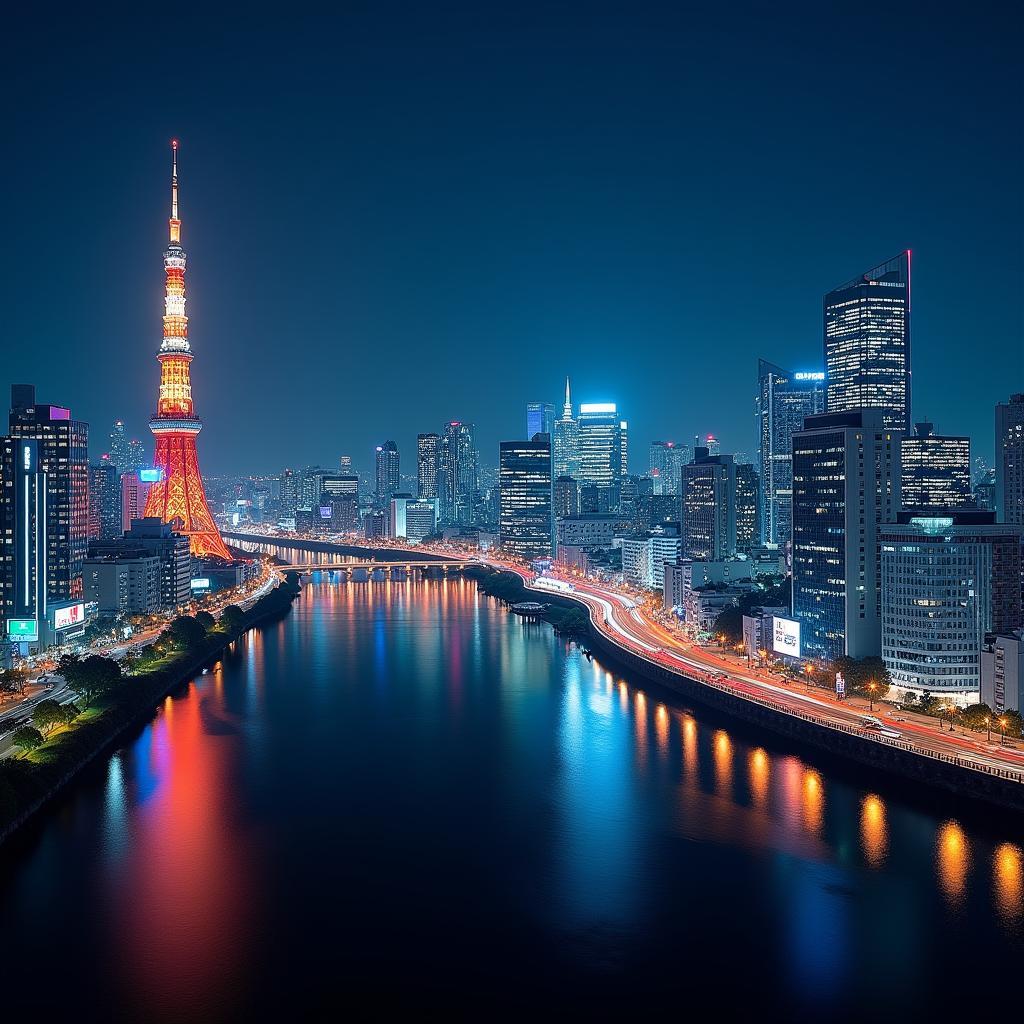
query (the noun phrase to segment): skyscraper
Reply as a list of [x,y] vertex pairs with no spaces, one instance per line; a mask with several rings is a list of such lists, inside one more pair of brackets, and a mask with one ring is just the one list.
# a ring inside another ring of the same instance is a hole
[[580,496],[578,482],[569,476],[562,476],[555,479],[553,486],[553,498],[554,504],[553,513],[556,518],[563,518],[580,515]]
[[478,492],[478,455],[476,447],[473,424],[453,420],[446,425],[439,443],[438,462],[438,526],[471,525]]
[[44,634],[43,624],[53,605],[83,597],[82,566],[86,554],[89,510],[87,445],[88,424],[72,419],[70,409],[36,403],[34,385],[13,385],[8,437],[2,439],[0,470],[0,596],[4,617],[33,624],[30,629],[11,639],[35,639]]
[[155,482],[159,481],[162,471],[155,469],[142,469],[138,471],[121,474],[120,481],[121,533],[130,530],[134,520],[142,518],[148,498],[149,492]]
[[678,444],[673,441],[657,440],[651,442],[649,454],[649,469],[656,482],[655,494],[678,495],[681,489],[681,468],[693,460],[693,447],[683,444]]
[[90,464],[88,472],[89,486],[89,512],[87,534],[89,540],[101,539],[105,540],[114,539],[120,536],[122,531],[121,514],[121,482],[117,467],[113,463],[109,456],[105,456],[97,462]]
[[614,403],[581,404],[578,422],[579,481],[600,486],[618,486],[623,475],[622,423]]
[[549,435],[537,434],[532,441],[501,441],[499,448],[499,538],[502,549],[508,554],[525,559],[553,556],[552,483],[551,441]]
[[438,491],[438,460],[440,437],[437,433],[419,433],[417,437],[417,456],[418,498],[436,498]]
[[120,472],[128,472],[130,459],[128,447],[129,443],[123,421],[116,419],[109,436],[109,450],[110,460]]
[[878,408],[842,413],[828,413],[807,417],[804,429],[793,436],[793,615],[802,625],[802,653],[828,661],[842,655],[858,658],[881,655],[881,605],[880,530],[883,523],[893,521],[900,507],[899,487],[900,433],[884,428],[884,411]]
[[882,655],[896,688],[949,696],[962,705],[979,700],[981,656],[986,632],[1008,632],[1021,624],[1020,557],[1021,527],[1009,524],[995,525],[993,513],[970,509],[930,510],[926,513],[900,512],[897,523],[881,525],[882,608]]
[[736,549],[738,553],[748,554],[759,544],[760,528],[761,485],[759,476],[753,464],[747,463],[736,463],[734,468],[735,476],[735,493]]
[[792,437],[795,432],[802,429],[805,417],[823,412],[825,399],[825,373],[820,371],[791,372],[762,359],[758,363],[758,395],[756,404],[759,432],[759,459],[762,495],[761,536],[764,543],[782,546],[790,542],[792,530]]
[[911,425],[911,355],[910,278],[911,254],[908,250],[826,294],[824,298],[824,357],[827,383],[825,408],[832,414],[863,408],[878,408],[883,411],[883,428],[906,433]]
[[196,557],[231,558],[210,513],[198,464],[196,438],[202,427],[202,421],[195,415],[190,380],[190,364],[193,358],[188,337],[188,318],[185,312],[184,280],[186,255],[180,243],[181,222],[178,217],[178,184],[176,158],[178,145],[176,141],[172,143],[172,197],[169,224],[169,244],[164,256],[166,280],[163,337],[158,354],[161,370],[157,411],[149,423],[156,440],[155,466],[163,471],[163,479],[153,484],[147,500],[146,517],[157,518],[164,522],[177,522],[176,531],[189,537],[191,553]]
[[1017,393],[1010,396],[1009,403],[998,403],[995,410],[995,498],[997,515],[1001,522],[1024,525],[1024,393]]
[[280,478],[280,495],[281,515],[285,518],[293,518],[299,506],[299,478],[292,469],[284,469]]
[[555,421],[553,428],[553,470],[556,476],[567,476],[579,479],[579,455],[578,422],[574,417],[570,393],[570,381],[566,376],[565,391],[565,399],[561,418]]
[[731,455],[710,455],[706,447],[698,446],[692,462],[683,467],[680,518],[683,557],[704,561],[715,561],[734,556],[736,552],[736,469]]
[[376,484],[375,493],[378,508],[385,509],[394,494],[400,490],[400,457],[396,442],[389,440],[376,448]]
[[932,509],[946,511],[971,507],[974,503],[971,486],[970,438],[963,436],[935,436],[932,423],[923,422],[915,425],[914,436],[903,438],[901,445],[901,502],[904,509],[923,510]]
[[542,433],[552,435],[555,412],[555,408],[553,404],[545,402],[529,402],[527,406],[527,429],[526,436],[532,438],[535,434]]

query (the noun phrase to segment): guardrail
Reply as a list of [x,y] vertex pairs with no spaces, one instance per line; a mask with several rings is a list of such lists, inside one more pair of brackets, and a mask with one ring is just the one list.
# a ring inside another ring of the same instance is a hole
[[[605,622],[595,620],[595,608],[578,594],[562,594],[587,608],[590,621],[605,638],[656,668],[669,672],[736,698],[823,728],[827,728],[919,756],[1018,783],[1024,783],[1024,770],[1002,769],[966,758],[920,748],[909,742],[890,739],[847,724],[830,720],[794,709],[770,698],[744,692],[721,682],[696,669],[684,670],[658,660],[645,651],[627,646],[613,631],[603,628]],[[534,587],[524,578],[527,588],[539,592],[545,592]]]

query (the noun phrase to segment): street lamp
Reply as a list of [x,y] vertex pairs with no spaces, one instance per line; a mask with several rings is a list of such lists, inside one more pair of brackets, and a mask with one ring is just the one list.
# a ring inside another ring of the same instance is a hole
[[1007,719],[1005,717],[1001,717],[998,719],[1001,731],[1000,745],[1002,746],[1004,743],[1005,735],[1005,731],[1007,723]]
[[877,689],[877,685],[873,680],[868,683],[870,705],[870,709],[873,713],[874,707],[873,708],[874,697],[875,693]]
[[986,725],[987,735],[987,742],[991,742],[991,716],[985,716],[984,720]]
[[811,662],[806,662],[803,667],[804,671],[805,684],[808,689],[810,688],[813,672],[814,670]]

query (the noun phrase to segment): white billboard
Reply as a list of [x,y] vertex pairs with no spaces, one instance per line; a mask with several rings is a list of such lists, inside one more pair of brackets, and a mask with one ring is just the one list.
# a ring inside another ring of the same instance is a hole
[[85,608],[84,603],[77,603],[67,607],[55,609],[53,615],[53,628],[58,631],[69,627],[75,625],[84,623],[85,617]]
[[796,658],[800,658],[800,625],[798,621],[775,616],[773,620],[773,649],[774,653]]

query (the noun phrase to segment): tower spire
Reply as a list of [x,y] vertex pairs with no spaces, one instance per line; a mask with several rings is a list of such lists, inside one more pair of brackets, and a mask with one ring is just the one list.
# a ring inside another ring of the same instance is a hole
[[563,419],[572,419],[572,407],[570,395],[570,380],[568,375],[566,376],[565,391],[565,399],[563,409]]
[[178,189],[177,162],[178,140],[171,139],[172,157],[171,210],[171,215],[169,223],[170,235],[170,242],[175,243],[180,242],[180,221],[178,215]]

